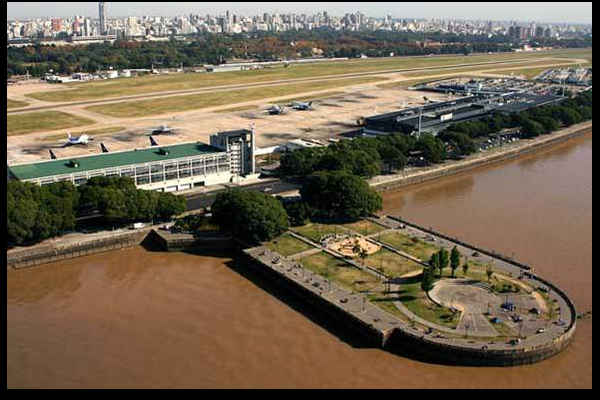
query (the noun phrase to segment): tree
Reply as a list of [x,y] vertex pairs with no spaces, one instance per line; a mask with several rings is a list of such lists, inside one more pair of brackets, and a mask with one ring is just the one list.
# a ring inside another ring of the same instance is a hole
[[454,279],[455,275],[455,270],[459,267],[460,261],[460,253],[456,246],[454,246],[451,251],[450,258],[450,264],[452,272],[452,276]]
[[441,162],[445,159],[446,155],[445,147],[443,142],[439,139],[430,134],[423,134],[416,143],[415,148],[423,152],[423,157],[428,161],[432,163],[437,163]]
[[421,289],[426,292],[430,291],[432,289],[435,279],[433,270],[434,269],[425,267],[423,269],[421,281]]
[[382,198],[368,183],[359,177],[343,171],[325,172],[321,171],[308,176],[300,190],[301,198],[322,217],[333,220],[354,221],[382,209]]
[[522,133],[524,137],[529,138],[538,136],[544,132],[544,128],[540,123],[528,118],[523,118],[521,124],[522,129]]
[[439,256],[439,252],[436,252],[432,254],[428,263],[433,272],[438,269],[439,269],[440,261]]
[[[156,207],[156,215],[159,220],[169,220],[175,215],[182,214],[186,209],[186,199],[182,196],[177,196],[171,193],[158,193],[158,197]],[[155,192],[148,192],[151,193]]]
[[276,198],[260,192],[243,190],[236,188],[218,194],[212,206],[213,222],[217,224],[222,231],[228,232],[240,239],[250,243],[256,243],[270,240],[287,230],[289,226],[287,213],[281,204]]
[[292,202],[282,202],[283,205],[288,215],[290,226],[301,226],[307,223],[313,215],[314,211],[306,202],[302,201],[296,201]]
[[462,267],[463,273],[466,278],[468,271],[469,267],[468,260],[465,260],[465,261]]
[[438,267],[440,271],[440,277],[442,277],[443,268],[444,269],[448,266],[449,262],[449,256],[448,252],[445,248],[441,248],[443,249],[440,249],[438,257],[439,257],[439,263]]
[[488,281],[489,283],[492,277],[494,272],[492,268],[491,264],[488,264],[486,268],[486,272],[488,279]]

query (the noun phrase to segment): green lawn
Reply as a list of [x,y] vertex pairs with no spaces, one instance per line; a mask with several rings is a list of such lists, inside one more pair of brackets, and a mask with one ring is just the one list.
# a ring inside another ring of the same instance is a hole
[[402,69],[470,64],[482,62],[520,59],[555,56],[555,57],[578,58],[591,57],[592,49],[560,49],[547,52],[531,54],[517,53],[491,54],[466,56],[374,58],[363,60],[352,59],[347,61],[328,62],[300,65],[293,65],[288,68],[279,67],[248,71],[238,71],[218,73],[184,73],[154,76],[150,75],[140,77],[82,83],[64,84],[65,90],[32,93],[27,96],[41,100],[57,102],[85,100],[141,94],[161,91],[190,89],[221,85],[253,83],[284,79],[304,78],[362,72],[370,72],[394,69]]
[[328,254],[322,252],[305,257],[300,260],[301,264],[307,269],[324,277],[338,284],[344,288],[353,292],[362,292],[382,290],[383,286],[378,278]]
[[294,237],[286,233],[276,238],[269,242],[265,243],[265,247],[266,246],[273,251],[275,251],[284,256],[292,255],[313,248],[313,247]]
[[360,220],[356,222],[344,224],[340,225],[362,235],[368,235],[380,232],[386,229],[386,228],[382,226],[365,219],[366,220]]
[[451,328],[456,328],[460,316],[460,312],[453,313],[447,308],[436,304],[429,300],[423,291],[420,286],[420,278],[408,278],[406,282],[399,285],[399,291],[397,295],[397,300],[401,301],[408,309],[416,315],[428,321]]
[[430,258],[433,253],[439,251],[440,248],[432,244],[419,239],[408,236],[399,232],[390,232],[379,236],[378,240],[397,249],[405,252],[425,262],[429,261]]
[[422,266],[404,257],[386,249],[382,249],[375,253],[368,256],[363,260],[360,258],[356,258],[356,261],[364,265],[374,268],[378,270],[382,268],[384,274],[388,277],[399,277],[409,272],[420,270]]
[[90,111],[112,116],[125,118],[164,114],[170,112],[184,111],[219,106],[288,95],[312,91],[324,90],[329,88],[347,86],[371,82],[381,81],[381,78],[366,78],[342,79],[307,83],[293,84],[236,90],[177,96],[139,101],[130,101],[85,107]]
[[15,100],[7,99],[7,109],[16,108],[20,108],[25,107],[29,105],[29,103],[23,101],[19,101]]
[[330,224],[311,223],[298,227],[290,228],[294,231],[304,236],[317,243],[319,243],[320,238],[325,235],[334,233],[341,234],[348,233],[347,230],[340,226],[335,224]]
[[94,124],[93,120],[59,111],[43,111],[41,112],[32,112],[20,114],[15,114],[7,115],[7,135],[17,135],[35,132],[61,129],[77,127]]

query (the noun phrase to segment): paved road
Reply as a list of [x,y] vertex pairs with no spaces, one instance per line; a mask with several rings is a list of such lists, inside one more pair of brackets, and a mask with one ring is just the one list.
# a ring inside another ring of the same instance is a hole
[[[272,181],[268,182],[261,182],[240,187],[245,190],[250,190],[259,191],[270,194],[278,194],[298,189],[301,187],[297,184],[279,181]],[[206,207],[212,205],[217,194],[227,189],[225,188],[220,190],[212,191],[208,193],[190,194],[185,196],[187,200],[187,211],[190,211]]]

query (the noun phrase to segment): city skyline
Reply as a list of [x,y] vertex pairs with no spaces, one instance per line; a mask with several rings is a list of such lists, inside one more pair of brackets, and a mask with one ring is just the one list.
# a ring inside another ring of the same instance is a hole
[[[223,14],[227,11],[245,16],[257,15],[265,12],[282,14],[295,13],[313,13],[326,11],[335,16],[342,16],[346,13],[359,11],[369,17],[382,18],[389,14],[394,18],[431,18],[451,19],[535,22],[544,23],[592,24],[592,3],[551,3],[543,5],[544,15],[539,15],[540,3],[487,3],[483,5],[473,5],[473,3],[361,3],[357,2],[341,3],[241,3],[237,2],[225,3],[184,3],[180,2],[167,4],[151,3],[142,7],[140,3],[116,3],[106,2],[106,18],[118,18],[128,16],[162,16],[169,17],[190,14],[209,14],[216,15]],[[7,2],[7,20],[73,16],[78,15],[98,17],[98,2],[74,3],[33,3]],[[513,14],[516,7],[518,7],[518,15]]]

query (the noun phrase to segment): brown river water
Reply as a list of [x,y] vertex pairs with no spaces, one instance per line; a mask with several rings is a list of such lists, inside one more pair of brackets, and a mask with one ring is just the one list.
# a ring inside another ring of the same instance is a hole
[[[228,256],[153,252],[137,247],[7,273],[7,387],[71,387],[326,388],[451,388],[592,387],[592,319],[579,321],[574,342],[563,353],[535,365],[503,368],[443,366],[416,361],[373,348],[361,347],[314,322],[273,294],[268,286],[240,274]],[[573,299],[579,312],[592,309],[592,133],[541,153],[446,179],[384,194],[384,214],[398,215],[484,247],[497,250],[532,265],[541,275],[560,285]]]

